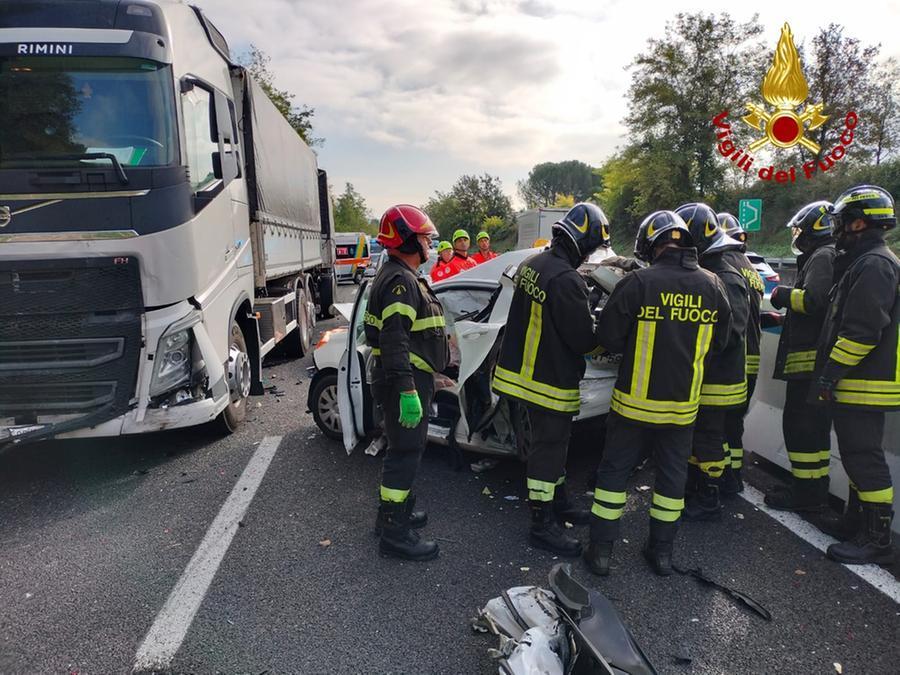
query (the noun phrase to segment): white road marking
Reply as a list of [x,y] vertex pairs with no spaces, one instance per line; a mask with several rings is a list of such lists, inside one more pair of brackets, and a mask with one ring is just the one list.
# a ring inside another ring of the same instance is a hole
[[232,541],[240,522],[247,510],[280,444],[282,437],[273,435],[262,440],[207,532],[137,651],[132,672],[149,672],[166,669],[179,649],[190,626]]
[[[836,541],[794,513],[774,510],[765,505],[763,493],[745,483],[745,489],[740,495],[748,502],[780,523],[796,535],[824,553],[828,546]],[[900,605],[900,582],[884,569],[875,565],[842,565],[847,569],[886,595]]]

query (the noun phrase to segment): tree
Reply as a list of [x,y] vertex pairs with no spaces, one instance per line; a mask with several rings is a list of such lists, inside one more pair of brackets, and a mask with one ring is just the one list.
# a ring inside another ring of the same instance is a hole
[[891,58],[876,68],[872,75],[870,89],[867,99],[867,105],[862,114],[862,122],[870,133],[864,134],[864,141],[868,141],[868,148],[873,162],[876,166],[900,148],[900,65],[895,58]]
[[556,208],[573,208],[576,202],[574,195],[568,194],[557,193],[555,200],[552,206]]
[[561,162],[544,162],[534,166],[526,179],[518,183],[519,193],[528,208],[547,207],[555,203],[557,195],[572,195],[576,202],[588,200],[600,188],[599,177],[591,166],[578,160],[570,160]]
[[345,190],[337,199],[334,206],[334,212],[335,232],[362,232],[372,235],[377,234],[378,229],[371,218],[365,200],[355,189],[351,183],[347,182]]
[[631,133],[631,137],[647,161],[662,161],[667,165],[664,171],[648,167],[664,185],[651,184],[655,192],[704,199],[722,182],[726,167],[716,151],[714,130],[711,121],[715,115],[741,101],[747,100],[758,86],[763,74],[765,49],[757,39],[763,30],[755,14],[747,23],[737,23],[726,13],[716,15],[680,13],[666,27],[664,38],[650,40],[645,51],[638,55],[632,65],[633,73],[629,93],[630,111],[625,121]]
[[450,239],[455,230],[461,228],[467,230],[471,237],[475,235],[487,217],[497,217],[509,227],[513,222],[513,212],[510,200],[503,192],[501,180],[495,176],[485,174],[481,176],[469,175],[462,175],[447,193],[437,191],[423,208],[435,224],[443,239]]
[[[851,110],[860,112],[868,107],[872,66],[879,52],[879,46],[863,47],[858,39],[844,36],[844,26],[832,23],[819,31],[812,41],[812,61],[807,68],[807,79],[809,86],[809,101],[823,104],[825,113],[830,116],[820,127],[811,134],[821,148],[815,158],[816,162],[834,147],[843,129],[844,116]],[[850,155],[865,159],[868,144],[864,141],[849,146]],[[864,138],[868,131],[862,124],[857,131]]]
[[271,70],[270,57],[256,46],[251,44],[249,51],[238,59],[266,93],[275,106],[279,110],[299,136],[310,146],[320,146],[324,144],[324,139],[314,136],[312,122],[315,110],[305,104],[298,106],[293,103],[295,95],[285,90],[278,89],[274,83],[274,75]]

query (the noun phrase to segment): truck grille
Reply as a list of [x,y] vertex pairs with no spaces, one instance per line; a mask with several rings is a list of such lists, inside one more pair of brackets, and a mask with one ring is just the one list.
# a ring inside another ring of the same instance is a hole
[[135,388],[142,342],[143,302],[138,261],[133,257],[38,261],[0,261],[0,418],[15,418],[17,423],[31,423],[46,415],[91,415],[91,425],[120,415],[127,410]]
[[124,348],[124,337],[100,338],[78,340],[66,339],[0,342],[0,371],[53,368],[82,368],[96,366],[118,358],[122,355]]

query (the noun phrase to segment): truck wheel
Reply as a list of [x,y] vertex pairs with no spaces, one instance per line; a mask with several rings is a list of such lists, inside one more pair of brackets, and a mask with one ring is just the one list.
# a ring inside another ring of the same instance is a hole
[[342,428],[338,400],[338,388],[337,373],[327,373],[318,379],[310,395],[311,406],[314,420],[325,436],[333,440],[342,440]]
[[298,283],[294,302],[298,325],[283,341],[285,354],[290,358],[299,358],[309,353],[312,337],[314,318],[310,316],[307,305],[308,291],[306,286],[302,283]]
[[331,307],[334,302],[335,296],[335,276],[331,273],[321,275],[319,279],[319,296],[320,318],[325,319],[333,318]]
[[246,417],[246,406],[252,382],[251,362],[247,350],[246,341],[242,331],[236,320],[232,319],[229,336],[229,353],[226,365],[226,377],[229,388],[230,401],[228,405],[219,416],[219,425],[224,432],[229,433],[236,431]]

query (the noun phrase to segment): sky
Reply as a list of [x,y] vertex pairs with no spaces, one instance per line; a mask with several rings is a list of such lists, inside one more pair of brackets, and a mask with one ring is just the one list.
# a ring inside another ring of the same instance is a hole
[[199,4],[227,38],[235,55],[253,43],[269,54],[277,87],[296,93],[296,101],[315,108],[314,131],[326,141],[316,152],[338,194],[349,181],[365,197],[374,218],[395,202],[422,204],[437,190],[447,191],[461,174],[486,172],[501,177],[505,192],[521,207],[515,185],[538,162],[577,159],[597,167],[626,141],[627,92],[631,76],[628,66],[651,38],[663,36],[666,22],[678,11],[729,12],[737,21],[746,21],[757,11],[765,31],[763,40],[774,49],[783,22],[789,22],[799,47],[830,21],[842,24],[865,44],[881,43],[883,56],[900,56],[900,2],[866,2],[855,5],[829,0],[811,3],[758,0],[752,3],[695,2],[691,3],[579,0],[199,0]]

